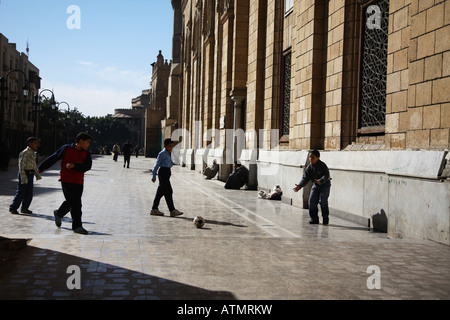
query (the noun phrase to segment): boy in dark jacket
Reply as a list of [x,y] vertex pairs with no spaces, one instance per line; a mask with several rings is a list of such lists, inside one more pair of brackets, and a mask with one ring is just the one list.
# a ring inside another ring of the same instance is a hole
[[297,192],[306,185],[310,181],[314,182],[309,199],[309,214],[311,219],[309,223],[312,224],[319,224],[318,209],[319,202],[321,207],[323,222],[324,225],[328,225],[329,221],[329,214],[328,199],[330,192],[331,185],[330,180],[331,180],[329,170],[326,164],[320,160],[320,153],[317,149],[310,152],[309,157],[311,164],[306,169],[302,179],[299,183],[293,190]]
[[82,215],[82,204],[81,200],[84,184],[84,173],[90,170],[92,166],[91,152],[87,151],[90,145],[91,137],[85,133],[79,133],[76,139],[76,143],[62,146],[59,150],[42,162],[38,169],[42,172],[53,166],[59,160],[61,160],[61,164],[60,179],[64,196],[66,200],[62,203],[59,209],[54,211],[55,223],[58,228],[61,226],[62,219],[70,210],[72,218],[72,229],[75,233],[84,234],[89,234],[83,227],[81,219]]

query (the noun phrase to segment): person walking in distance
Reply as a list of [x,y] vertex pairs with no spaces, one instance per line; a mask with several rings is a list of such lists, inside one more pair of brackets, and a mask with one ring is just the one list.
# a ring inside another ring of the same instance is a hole
[[130,163],[131,155],[133,151],[133,147],[129,140],[127,140],[127,142],[123,145],[122,150],[124,157],[124,167],[123,165],[124,169],[126,165],[127,168],[130,168]]
[[37,180],[41,180],[41,175],[37,167],[37,156],[36,152],[39,144],[39,139],[35,137],[31,137],[27,139],[27,148],[21,152],[20,151],[18,165],[19,169],[18,176],[18,180],[19,180],[15,196],[10,206],[9,211],[12,214],[19,214],[18,209],[21,204],[21,213],[32,214],[32,212],[29,208],[33,198],[33,192],[34,186],[33,184],[35,175]]
[[162,216],[165,214],[158,210],[161,198],[164,197],[168,206],[170,212],[170,216],[174,217],[182,215],[183,213],[177,210],[174,205],[173,200],[173,190],[170,182],[171,170],[172,165],[173,167],[173,162],[171,157],[171,153],[174,147],[174,142],[170,139],[165,139],[164,144],[165,148],[159,153],[155,164],[152,173],[152,182],[155,183],[156,181],[156,176],[158,173],[159,184],[154,200],[150,215]]
[[120,154],[120,146],[116,143],[113,147],[112,151],[113,153],[113,161],[117,162],[119,154]]
[[310,164],[306,169],[302,178],[298,185],[296,184],[293,190],[297,192],[306,185],[310,181],[314,182],[312,187],[309,199],[309,206],[310,224],[319,224],[318,207],[320,203],[322,213],[323,223],[324,225],[328,225],[329,221],[329,213],[328,200],[330,193],[331,186],[330,179],[331,181],[329,170],[326,164],[320,160],[320,153],[318,150],[314,150],[309,153]]
[[89,233],[82,227],[82,203],[81,198],[83,193],[85,172],[89,171],[92,166],[92,160],[90,152],[88,150],[92,138],[86,133],[79,133],[76,138],[76,143],[65,145],[41,163],[39,170],[43,172],[53,166],[59,160],[61,160],[61,164],[60,179],[65,200],[58,209],[54,211],[55,223],[58,228],[61,227],[63,217],[70,211],[72,218],[72,230],[76,233],[87,235]]

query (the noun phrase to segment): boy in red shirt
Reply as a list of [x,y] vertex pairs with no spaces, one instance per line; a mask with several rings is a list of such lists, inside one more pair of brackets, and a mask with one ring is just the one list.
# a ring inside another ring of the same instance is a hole
[[61,226],[62,219],[70,210],[72,218],[72,230],[76,233],[88,235],[88,232],[83,228],[81,219],[82,215],[82,204],[81,200],[84,184],[84,173],[90,170],[92,166],[92,160],[91,155],[88,149],[90,145],[91,137],[85,133],[79,133],[76,139],[76,143],[62,146],[59,150],[42,162],[38,169],[42,172],[53,166],[59,160],[61,160],[61,164],[60,179],[64,196],[66,200],[62,203],[59,209],[54,211],[55,223],[58,228]]

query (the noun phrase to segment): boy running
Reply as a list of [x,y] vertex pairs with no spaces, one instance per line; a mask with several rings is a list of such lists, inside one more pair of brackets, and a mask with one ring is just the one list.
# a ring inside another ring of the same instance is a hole
[[39,170],[43,172],[54,165],[59,160],[61,160],[61,164],[60,179],[64,196],[66,200],[62,203],[59,209],[54,211],[55,223],[58,228],[61,226],[62,218],[70,211],[72,218],[72,230],[76,233],[87,235],[89,233],[82,227],[82,203],[81,199],[84,185],[84,174],[92,168],[92,160],[90,152],[88,150],[92,138],[87,133],[79,133],[76,138],[76,143],[62,146],[59,150],[49,157],[39,166]]

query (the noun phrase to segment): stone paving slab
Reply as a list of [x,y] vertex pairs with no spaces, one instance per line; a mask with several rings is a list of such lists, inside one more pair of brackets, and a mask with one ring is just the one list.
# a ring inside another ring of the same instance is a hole
[[[0,300],[21,299],[71,299],[220,300],[414,300],[450,299],[450,247],[425,240],[390,239],[363,226],[331,216],[330,225],[310,225],[307,211],[281,202],[258,199],[256,191],[240,190],[224,190],[222,182],[204,180],[200,174],[177,166],[173,168],[172,182],[176,207],[185,214],[177,218],[170,218],[164,199],[159,209],[167,214],[161,218],[149,215],[157,185],[152,183],[149,171],[156,159],[132,158],[130,169],[125,169],[120,161],[116,163],[109,156],[94,157],[93,168],[86,176],[83,200],[83,226],[91,233],[86,236],[75,234],[71,231],[70,215],[64,218],[62,228],[55,228],[52,213],[63,200],[56,166],[44,174],[44,179],[36,183],[31,215],[12,215],[7,211],[16,187],[16,171],[0,172],[0,237],[12,239],[31,239],[26,247],[16,254],[7,266],[0,264]],[[70,266],[79,266],[81,289],[70,290],[67,284],[73,274],[67,271]],[[368,289],[368,281],[375,274],[367,269],[372,266],[379,267],[380,289]],[[191,222],[196,215],[202,215],[207,221],[205,227],[197,230]]]

